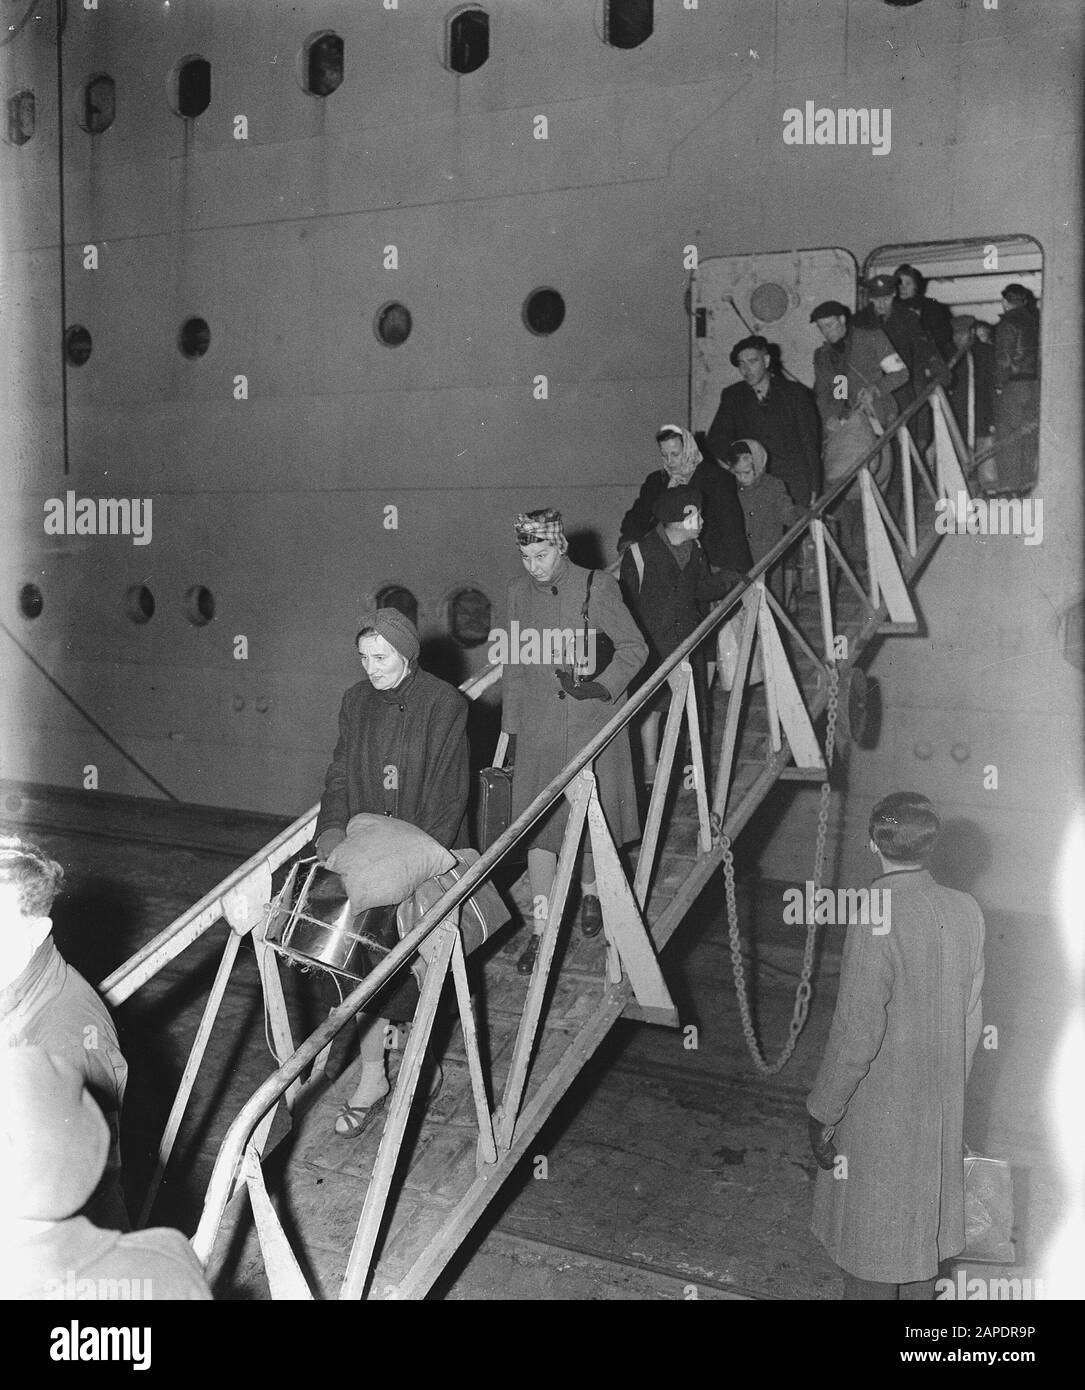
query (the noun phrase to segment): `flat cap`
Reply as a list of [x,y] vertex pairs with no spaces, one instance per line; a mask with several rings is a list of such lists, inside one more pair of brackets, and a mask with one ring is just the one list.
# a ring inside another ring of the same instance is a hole
[[827,300],[817,305],[810,314],[810,322],[815,323],[820,319],[837,316],[848,317],[851,311],[843,304],[835,300]]

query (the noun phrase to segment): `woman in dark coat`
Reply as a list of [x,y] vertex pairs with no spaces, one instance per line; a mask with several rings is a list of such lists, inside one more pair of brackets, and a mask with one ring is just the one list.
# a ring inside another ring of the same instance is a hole
[[836,1009],[817,1079],[808,1099],[812,1145],[820,1170],[815,1191],[813,1231],[845,1274],[844,1299],[932,1298],[939,1263],[964,1249],[963,1118],[966,1081],[981,1030],[984,924],[978,904],[967,894],[940,886],[924,866],[939,833],[939,820],[926,796],[904,792],[885,797],[871,812],[870,838],[885,873],[873,885],[883,896],[881,910],[847,928]]
[[[315,832],[317,855],[325,862],[344,839],[349,819],[361,813],[385,814],[414,824],[449,849],[466,846],[466,813],[469,788],[469,759],[466,725],[468,704],[464,696],[450,685],[418,667],[419,639],[413,623],[396,609],[385,608],[366,619],[356,641],[367,675],[344,694],[339,719],[339,737],[329,766]],[[414,978],[410,974],[402,984],[391,983],[377,994],[366,1013],[379,1013],[361,1037],[362,1072],[357,1089],[336,1120],[337,1133],[360,1133],[365,1112],[388,1093],[384,1055],[389,1016],[403,1021],[412,1018],[418,995]]]
[[[516,537],[525,571],[509,585],[506,634],[511,644],[503,675],[502,730],[516,735],[511,815],[515,818],[608,721],[623,702],[628,685],[644,663],[648,647],[621,598],[617,582],[603,571],[589,571],[569,562],[561,514],[552,508],[519,515],[516,524]],[[594,766],[600,804],[615,842],[619,847],[640,835],[628,734],[621,732],[598,757]],[[561,801],[525,837],[532,894],[536,905],[535,932],[518,965],[523,974],[532,970],[545,918],[568,814],[568,801]],[[603,925],[590,850],[583,858],[581,924],[585,935],[594,936]],[[583,674],[583,658],[601,646],[604,635],[613,645],[613,656],[603,670]],[[583,613],[590,578],[587,651],[577,650],[584,624]]]
[[[721,598],[744,577],[736,569],[712,572],[698,539],[702,529],[701,494],[689,485],[663,490],[652,506],[658,525],[641,541],[635,542],[623,552],[619,581],[627,603],[649,642],[649,659],[638,680],[638,685],[650,676],[664,658],[691,634],[707,612],[711,602]],[[657,759],[659,725],[662,713],[670,706],[671,690],[666,684],[647,705],[640,728],[645,783],[654,781]],[[702,728],[707,724],[708,709],[705,651],[703,644],[690,656]]]
[[1018,492],[1029,490],[1036,481],[1040,395],[1040,359],[1039,314],[1032,293],[1020,284],[1009,284],[1003,291],[1002,300],[1005,311],[995,329],[994,384],[995,391],[994,410],[995,429],[994,458],[981,466],[980,479],[988,490]]
[[699,540],[710,563],[715,569],[747,571],[753,563],[748,547],[736,483],[730,474],[713,461],[704,459],[691,433],[676,425],[663,425],[655,437],[662,457],[662,467],[650,474],[641,487],[637,499],[622,520],[618,544],[619,552],[649,534],[657,524],[652,508],[657,497],[667,488],[685,485],[695,487],[702,497],[703,529]]

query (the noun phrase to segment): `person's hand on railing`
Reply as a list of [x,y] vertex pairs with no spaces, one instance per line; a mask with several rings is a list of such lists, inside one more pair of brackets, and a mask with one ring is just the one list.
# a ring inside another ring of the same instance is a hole
[[326,863],[333,850],[346,839],[345,830],[335,827],[324,830],[315,843],[316,855],[322,864]]
[[576,700],[584,700],[595,699],[610,702],[610,693],[600,682],[590,681],[577,685],[567,671],[560,671],[556,673],[558,681],[564,693]]

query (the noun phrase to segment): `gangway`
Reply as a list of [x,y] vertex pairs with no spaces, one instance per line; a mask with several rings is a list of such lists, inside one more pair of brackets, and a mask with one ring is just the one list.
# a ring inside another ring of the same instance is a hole
[[[779,778],[820,782],[825,810],[837,718],[846,725],[850,692],[860,687],[857,662],[877,637],[919,631],[910,590],[947,527],[936,525],[938,514],[967,494],[968,453],[941,385],[931,384],[841,481],[830,488],[489,849],[299,1047],[293,1044],[275,949],[265,938],[274,872],[311,841],[317,808],[309,810],[101,983],[108,1003],[119,1005],[224,918],[228,928],[223,952],[159,1148],[158,1165],[138,1223],[146,1224],[184,1116],[242,939],[252,937],[278,1066],[241,1109],[220,1147],[193,1244],[212,1281],[224,1273],[227,1248],[237,1252],[274,1298],[423,1298],[616,1020],[622,1016],[672,1026],[678,1022],[657,958],[703,888],[722,865],[729,874],[732,843]],[[518,943],[504,941],[465,964],[458,928],[458,905],[505,859],[520,837],[567,789],[572,803],[543,937],[530,980],[515,973]],[[324,1075],[332,1041],[394,972],[408,967],[423,943],[430,964],[384,1120],[351,1140],[332,1134],[338,1089]],[[666,681],[672,690],[658,767],[632,878],[622,864],[598,804],[591,765]],[[706,768],[690,656],[736,616],[742,622],[737,664],[725,712],[718,711]],[[591,836],[604,920],[603,933],[586,941],[563,918],[582,835]],[[772,578],[808,539],[816,558],[817,587],[789,610],[772,591]],[[935,466],[932,477],[907,427],[928,402],[933,413]],[[810,993],[811,934],[788,1042],[777,1066],[785,1062],[801,1029]],[[265,1177],[265,1163],[285,1138],[290,1146],[279,1207]],[[848,501],[862,510],[852,546],[833,535],[831,520]],[[459,1026],[434,1028],[439,995],[451,974]],[[426,1069],[438,1053],[445,1082],[433,1099],[424,1096]],[[899,484],[899,507],[890,508],[883,492],[889,458]],[[463,687],[472,698],[501,676],[493,669]],[[690,764],[677,758],[683,725],[689,734]],[[744,1008],[747,1037],[763,1071],[776,1069],[759,1058]],[[764,677],[752,678],[756,649]]]

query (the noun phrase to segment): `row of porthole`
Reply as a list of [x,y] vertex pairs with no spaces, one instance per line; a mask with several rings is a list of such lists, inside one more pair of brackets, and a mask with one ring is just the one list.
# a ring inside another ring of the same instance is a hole
[[[545,287],[533,291],[526,299],[522,307],[523,322],[530,332],[538,336],[547,336],[555,332],[565,318],[565,303],[559,291]],[[377,340],[387,347],[396,347],[407,341],[413,326],[412,314],[404,304],[393,301],[382,306],[374,316],[373,327]],[[179,351],[190,360],[202,357],[210,346],[211,330],[205,319],[195,317],[186,320],[179,330],[177,344]],[[68,365],[79,367],[89,361],[93,348],[92,334],[83,324],[72,324],[65,330],[64,351]]]
[[[479,70],[490,57],[490,17],[481,6],[467,6],[446,17],[444,59],[447,69],[461,75]],[[333,31],[323,31],[310,36],[298,53],[298,79],[303,90],[312,96],[327,97],[337,90],[344,80],[345,40]],[[603,40],[612,47],[627,49],[639,46],[651,35],[654,25],[653,0],[603,0]],[[211,63],[196,54],[179,62],[170,75],[168,90],[172,111],[185,119],[195,119],[206,111],[211,101]],[[82,129],[92,134],[103,133],[116,119],[116,81],[107,74],[100,73],[88,78],[81,88],[75,117]],[[34,91],[23,89],[7,100],[7,140],[15,146],[25,145],[34,135],[36,123]]]
[[[202,627],[211,622],[215,615],[215,599],[209,588],[196,584],[185,591],[183,603],[185,617],[193,626]],[[150,621],[156,610],[156,602],[153,593],[146,584],[129,586],[124,595],[124,613],[133,623],[142,624]],[[17,598],[17,606],[21,616],[28,620],[34,620],[42,614],[45,604],[41,587],[34,583],[25,583],[20,587]]]
[[[487,640],[491,628],[492,610],[489,598],[478,589],[462,588],[452,594],[447,602],[448,625],[451,634],[463,647],[478,647]],[[189,587],[184,596],[184,615],[194,627],[205,627],[215,616],[214,594],[205,585]],[[128,619],[139,626],[149,622],[156,612],[156,602],[152,590],[145,584],[130,586],[124,596],[124,611]],[[375,606],[394,608],[408,616],[417,626],[419,611],[418,600],[408,588],[392,584],[381,589],[375,596]],[[38,584],[26,583],[19,590],[17,603],[20,614],[27,620],[37,619],[44,610],[44,597]]]

